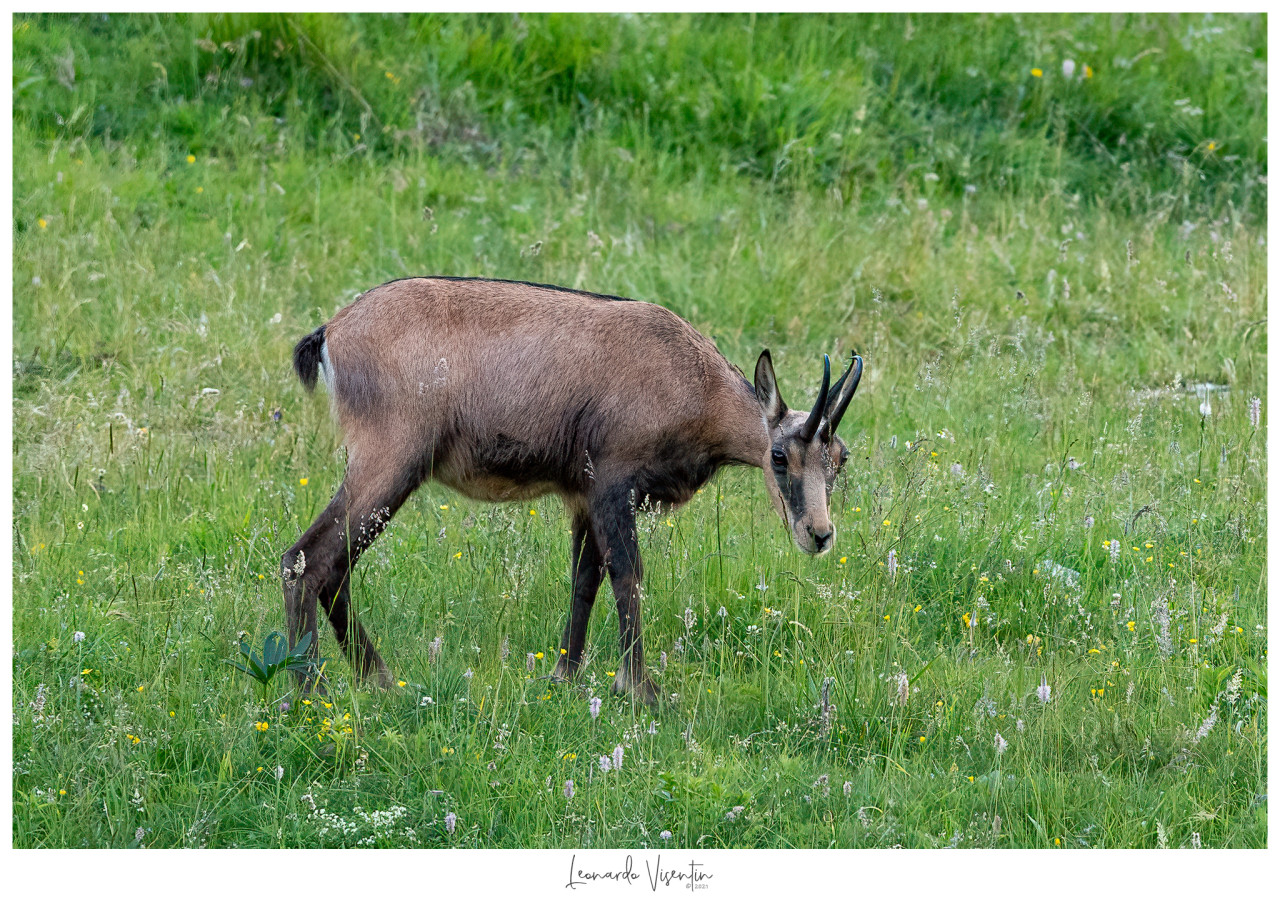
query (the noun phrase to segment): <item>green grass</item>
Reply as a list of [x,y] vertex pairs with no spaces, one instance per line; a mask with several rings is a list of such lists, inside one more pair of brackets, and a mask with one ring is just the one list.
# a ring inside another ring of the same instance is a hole
[[[1204,17],[286,17],[35,16],[14,23],[14,842],[16,846],[978,846],[1035,847],[1262,846],[1266,841],[1265,431],[1250,420],[1250,398],[1266,401],[1265,48],[1258,18]],[[608,694],[618,627],[607,587],[597,607],[582,688],[547,687],[568,603],[568,522],[556,501],[489,507],[426,485],[361,562],[352,596],[404,688],[385,693],[358,690],[327,631],[334,695],[305,706],[282,679],[268,696],[228,664],[239,638],[284,629],[278,561],[340,483],[344,458],[324,398],[304,395],[288,364],[293,342],[372,284],[421,272],[531,279],[659,301],[689,319],[744,369],[770,346],[786,398],[800,406],[819,381],[821,354],[858,349],[868,369],[841,428],[852,458],[832,503],[837,549],[818,560],[797,553],[769,507],[759,471],[724,471],[679,513],[643,515],[646,645],[666,704],[656,717]],[[596,760],[622,745],[623,769],[603,774]]]

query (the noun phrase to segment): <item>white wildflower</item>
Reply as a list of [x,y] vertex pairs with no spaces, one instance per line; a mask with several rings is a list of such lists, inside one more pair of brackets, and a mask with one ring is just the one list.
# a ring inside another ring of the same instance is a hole
[[1193,745],[1198,743],[1205,738],[1212,729],[1216,723],[1218,718],[1218,704],[1215,702],[1210,708],[1210,712],[1208,716],[1202,723],[1198,729],[1192,740]]
[[910,693],[909,688],[909,676],[904,672],[899,672],[893,679],[893,684],[896,688],[895,700],[897,705],[904,706],[908,703]]
[[43,709],[46,702],[46,685],[43,683],[38,684],[35,699],[29,703],[30,706],[38,716],[42,715]]
[[1242,678],[1243,672],[1241,668],[1237,668],[1232,677],[1225,692],[1225,698],[1228,704],[1233,704],[1238,700],[1242,685]]

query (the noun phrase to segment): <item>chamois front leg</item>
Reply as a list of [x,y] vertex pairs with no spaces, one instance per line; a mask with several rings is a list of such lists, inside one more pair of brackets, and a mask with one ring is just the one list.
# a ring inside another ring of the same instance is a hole
[[572,594],[569,615],[562,638],[559,658],[552,676],[553,681],[569,681],[580,672],[588,622],[603,574],[603,563],[586,509],[571,507],[572,523],[572,544],[571,560]]
[[657,693],[645,670],[641,632],[641,585],[643,573],[635,524],[634,489],[629,485],[620,485],[607,489],[592,503],[591,514],[592,531],[603,552],[618,610],[621,652],[622,656],[613,687],[615,693],[630,693],[650,706],[657,702]]

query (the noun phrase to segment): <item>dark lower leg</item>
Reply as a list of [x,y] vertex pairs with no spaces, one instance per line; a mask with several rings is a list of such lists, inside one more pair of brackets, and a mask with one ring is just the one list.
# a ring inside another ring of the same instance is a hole
[[571,680],[581,668],[588,622],[602,577],[602,560],[585,514],[575,516],[573,525],[572,572],[573,584],[569,615],[560,646],[560,655],[552,677],[556,680]]
[[619,617],[621,660],[614,684],[615,692],[630,692],[643,701],[651,704],[656,701],[656,691],[649,680],[644,666],[640,590],[643,573],[636,532],[633,496],[630,489],[616,487],[599,498],[592,511],[592,520],[598,542],[604,547],[605,561],[609,572]]
[[370,681],[384,688],[390,688],[393,684],[393,677],[364,628],[355,617],[350,603],[349,574],[343,578],[340,588],[332,598],[326,599],[326,594],[321,594],[321,601],[343,651],[358,679],[362,681]]
[[612,578],[619,619],[621,660],[614,684],[614,692],[632,692],[645,702],[651,703],[656,700],[656,692],[648,678],[644,663],[641,629],[640,577],[638,572]]
[[[333,544],[337,518],[345,507],[345,494],[341,488],[326,509],[282,558],[282,575],[289,644],[292,649],[306,634],[310,639],[306,655],[313,663],[319,658],[319,642],[317,600],[325,592],[327,582],[331,580],[332,550],[326,552],[324,548]],[[302,689],[309,689],[318,680],[315,669],[295,672]]]
[[[350,575],[359,557],[388,524],[391,517],[421,480],[411,468],[403,471],[382,467],[379,487],[353,465],[348,472],[348,477],[326,509],[284,558],[284,588],[291,646],[306,632],[313,637],[307,653],[314,659],[318,656],[317,601],[322,604],[358,680],[372,679],[383,687],[392,685],[392,677],[366,631],[355,618],[350,605]],[[299,677],[307,686],[307,674]]]

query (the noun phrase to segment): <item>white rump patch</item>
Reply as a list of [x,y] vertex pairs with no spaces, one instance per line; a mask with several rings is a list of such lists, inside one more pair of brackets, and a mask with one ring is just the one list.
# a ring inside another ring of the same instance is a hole
[[326,342],[322,343],[321,351],[320,374],[327,390],[333,397],[334,391],[333,373]]

